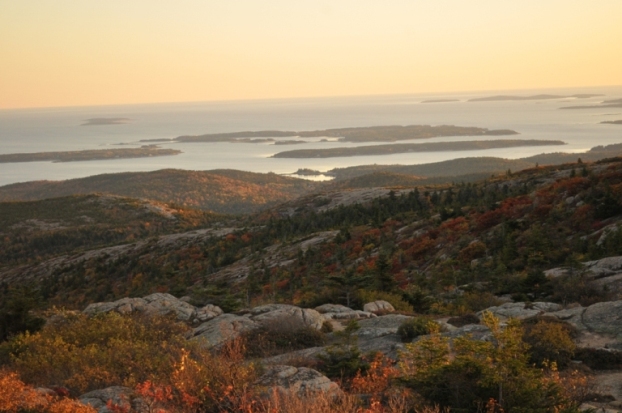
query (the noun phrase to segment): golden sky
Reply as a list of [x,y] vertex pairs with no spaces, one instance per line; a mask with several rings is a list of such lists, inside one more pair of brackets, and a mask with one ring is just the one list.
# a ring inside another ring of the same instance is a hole
[[54,0],[0,0],[0,108],[34,107],[296,97],[416,93],[610,85],[622,85],[622,0],[307,0]]

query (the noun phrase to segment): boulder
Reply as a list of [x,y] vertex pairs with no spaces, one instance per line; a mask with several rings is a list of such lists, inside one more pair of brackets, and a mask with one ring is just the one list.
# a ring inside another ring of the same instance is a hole
[[300,367],[295,367],[284,365],[274,365],[266,368],[265,372],[258,380],[256,384],[271,388],[276,388],[279,392],[288,393],[294,393],[303,396],[315,393],[338,393],[341,391],[338,385],[319,372],[310,368]]
[[586,328],[595,333],[617,335],[615,336],[622,335],[622,299],[621,301],[617,301],[597,303],[590,306],[583,312],[582,321]]
[[315,310],[322,314],[325,320],[341,320],[352,319],[371,318],[377,316],[370,312],[355,310],[345,306],[336,304],[325,304],[315,308]]
[[609,257],[598,260],[585,262],[583,265],[590,274],[595,278],[601,278],[611,276],[622,273],[622,256],[615,256],[613,257]]
[[125,298],[112,302],[106,302],[90,304],[83,312],[90,316],[101,313],[106,313],[111,311],[115,311],[122,314],[127,314],[135,312],[141,312],[147,314],[158,314],[160,315],[175,314],[178,320],[185,321],[199,322],[206,321],[224,313],[219,307],[212,305],[208,305],[200,309],[197,308],[185,301],[166,293],[155,293],[143,298]]
[[368,303],[366,303],[363,308],[364,311],[373,313],[382,312],[394,312],[395,308],[388,302],[383,300],[379,300]]
[[196,340],[200,340],[208,348],[216,347],[220,346],[226,342],[234,339],[238,337],[243,333],[258,327],[259,325],[247,316],[240,316],[232,314],[223,314],[201,324],[193,329],[192,337]]
[[352,310],[351,312],[347,312],[329,313],[322,314],[325,320],[341,320],[358,319],[373,318],[378,316],[376,314],[364,311],[356,310]]
[[166,293],[155,293],[143,298],[148,304],[145,309],[145,312],[151,314],[168,315],[166,314],[174,313],[179,320],[188,321],[192,319],[196,312],[196,308],[190,304],[184,301],[182,301],[171,295]]
[[251,309],[251,320],[259,324],[274,322],[281,319],[290,318],[296,319],[305,325],[320,330],[325,319],[320,313],[312,309],[303,309],[292,305],[274,304],[269,304]]
[[202,322],[207,321],[216,317],[223,314],[223,310],[219,307],[212,304],[209,304],[197,310],[196,311],[194,316],[196,320]]
[[331,313],[346,313],[354,311],[354,310],[348,307],[338,304],[324,304],[322,305],[317,307],[314,309],[320,313],[320,314]]

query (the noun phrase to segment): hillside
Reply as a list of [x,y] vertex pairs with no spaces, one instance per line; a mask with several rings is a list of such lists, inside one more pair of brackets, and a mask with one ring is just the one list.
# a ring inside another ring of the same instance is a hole
[[178,207],[174,208],[160,203],[106,195],[78,195],[38,201],[16,202],[0,202],[0,268],[16,265],[40,261],[50,257],[87,251],[99,247],[128,243],[151,237],[206,227],[224,218],[208,212]]
[[[290,394],[276,412],[352,412],[380,412],[397,400],[396,412],[405,413],[424,405],[475,413],[486,403],[496,411],[539,411],[544,402],[555,411],[579,412],[579,406],[617,407],[622,400],[618,387],[622,371],[622,281],[622,157],[592,163],[582,162],[510,172],[473,183],[414,189],[365,188],[320,190],[247,217],[220,218],[198,211],[174,211],[171,207],[110,196],[69,197],[35,202],[1,204],[4,220],[0,222],[6,244],[22,255],[0,269],[0,341],[0,379],[5,389],[26,387],[3,369],[14,371],[29,385],[51,394],[59,389],[105,413],[107,401],[140,396],[154,407],[188,407],[187,411],[265,413],[266,388],[274,388],[274,395]],[[394,182],[418,178],[377,172],[377,181]],[[107,227],[120,237],[98,245],[96,235]],[[79,229],[96,231],[81,239]],[[460,388],[459,392],[436,391],[447,387]],[[502,385],[505,397],[493,401]],[[28,262],[32,251],[43,256]],[[32,334],[12,335],[28,329]]]
[[575,162],[580,158],[584,161],[597,161],[603,159],[622,155],[622,145],[618,144],[599,146],[592,148],[588,151],[580,153],[566,153],[560,152],[535,155],[530,157],[515,159],[509,159],[490,157],[480,157],[460,158],[446,161],[416,165],[364,165],[342,168],[335,168],[324,173],[338,180],[347,179],[375,172],[387,172],[400,174],[413,175],[420,177],[434,177],[447,182],[455,181],[460,182],[460,176],[477,176],[483,174],[494,174],[503,173],[508,170],[517,171],[541,165],[554,165]]
[[0,201],[17,201],[36,200],[95,192],[137,198],[141,198],[188,207],[198,208],[226,214],[236,214],[247,213],[292,199],[315,188],[316,184],[308,181],[271,174],[261,174],[230,170],[196,171],[187,171],[167,169],[151,172],[145,172],[106,174],[63,181],[38,181],[14,184],[0,187]]
[[[357,192],[338,190],[308,196],[252,217],[229,223],[231,229],[225,238],[215,239],[205,236],[179,243],[140,243],[112,255],[109,250],[73,257],[68,261],[43,262],[37,267],[6,269],[0,276],[5,281],[40,279],[53,302],[83,304],[93,301],[164,290],[227,302],[274,299],[309,305],[327,300],[340,302],[339,287],[330,280],[353,273],[373,279],[378,275],[377,259],[382,258],[388,265],[382,273],[403,290],[415,285],[432,300],[423,306],[428,311],[444,290],[472,282],[487,283],[489,293],[551,294],[520,287],[523,279],[533,272],[572,262],[598,258],[618,251],[617,237],[609,237],[611,244],[599,242],[603,227],[613,227],[622,212],[620,189],[622,162],[614,160],[601,163],[536,168],[479,182],[418,191],[402,190],[392,195],[388,190],[364,190]],[[93,274],[87,281],[83,275],[85,271]]]

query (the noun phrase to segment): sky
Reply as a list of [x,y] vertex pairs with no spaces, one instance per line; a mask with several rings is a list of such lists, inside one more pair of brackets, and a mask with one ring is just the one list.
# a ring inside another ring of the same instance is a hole
[[307,0],[79,0],[0,0],[0,109],[15,108],[304,97],[426,93],[594,86],[622,84],[622,0],[507,0]]

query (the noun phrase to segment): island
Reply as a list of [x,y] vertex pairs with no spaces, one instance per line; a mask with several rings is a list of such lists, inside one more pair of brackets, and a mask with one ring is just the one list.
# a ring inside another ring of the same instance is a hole
[[544,100],[559,99],[570,98],[585,99],[594,97],[605,96],[601,94],[576,94],[568,96],[558,95],[541,94],[539,95],[524,96],[504,95],[491,96],[487,97],[470,99],[469,102],[476,102],[499,101],[517,101],[540,100]]
[[290,175],[307,176],[317,176],[324,175],[324,173],[317,170],[315,170],[307,168],[299,168],[297,171]]
[[604,121],[600,123],[602,124],[609,124],[622,125],[622,120],[616,120],[614,121]]
[[242,139],[234,139],[229,142],[234,143],[250,143],[254,144],[265,143],[274,142],[275,140],[271,138],[263,139],[255,139],[246,138]]
[[606,100],[596,105],[571,106],[562,107],[559,109],[592,109],[615,108],[622,108],[622,98],[618,99]]
[[93,118],[87,119],[79,126],[91,126],[112,125],[117,125],[130,123],[132,120],[128,118],[114,118]]
[[397,144],[334,148],[328,149],[307,149],[287,151],[274,154],[272,158],[318,158],[387,155],[403,153],[451,151],[460,151],[515,147],[565,145],[565,142],[557,140],[487,140],[483,141],[469,141],[441,142],[417,144]]
[[111,149],[55,152],[23,153],[5,154],[0,154],[0,163],[37,162],[45,161],[58,162],[69,162],[82,161],[135,158],[178,155],[182,151],[170,149],[162,149],[154,145],[145,145],[138,148]]
[[490,130],[485,128],[444,125],[435,126],[427,125],[410,125],[406,126],[393,125],[389,126],[358,127],[307,131],[277,131],[273,130],[259,131],[252,131],[198,135],[187,135],[174,138],[175,142],[234,142],[241,139],[294,137],[307,138],[317,137],[326,138],[337,138],[341,141],[348,142],[393,142],[401,140],[424,139],[452,136],[488,136],[517,135],[516,131],[503,129],[499,130]]
[[282,140],[280,141],[276,141],[275,140],[274,145],[287,145],[304,144],[309,142],[302,140]]
[[461,100],[455,99],[433,99],[431,100],[427,100],[420,102],[423,103],[445,103],[454,102],[458,102]]

